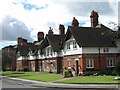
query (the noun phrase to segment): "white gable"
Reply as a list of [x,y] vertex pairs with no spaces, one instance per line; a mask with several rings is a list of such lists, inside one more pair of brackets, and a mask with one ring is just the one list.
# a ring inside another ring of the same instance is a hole
[[[73,36],[71,38],[65,42],[64,51],[63,49],[64,55],[71,55],[78,54],[82,54],[82,47],[81,49],[75,40]],[[76,49],[75,47],[76,45]]]

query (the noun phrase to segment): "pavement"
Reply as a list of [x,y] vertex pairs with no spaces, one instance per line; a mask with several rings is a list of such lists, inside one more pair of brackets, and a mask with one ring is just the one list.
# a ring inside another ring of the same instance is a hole
[[29,83],[31,85],[35,87],[44,87],[57,88],[68,88],[73,89],[71,88],[78,89],[89,89],[87,88],[91,89],[92,87],[92,89],[103,88],[107,88],[111,89],[120,90],[120,85],[113,84],[107,85],[109,84],[105,85],[107,84],[98,84],[100,85],[96,84],[66,84],[51,82],[43,82],[31,80],[22,79],[9,77],[3,76],[2,77],[2,78],[6,78],[17,81],[20,81],[25,83]]

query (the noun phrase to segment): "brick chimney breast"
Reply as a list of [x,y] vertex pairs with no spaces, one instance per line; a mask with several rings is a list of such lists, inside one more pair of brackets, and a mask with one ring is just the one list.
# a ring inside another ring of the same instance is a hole
[[22,38],[23,37],[19,37],[17,38],[17,42],[20,46],[21,45],[23,41]]
[[37,36],[38,38],[38,40],[39,42],[44,39],[44,32],[38,32]]
[[53,30],[50,26],[49,28],[48,35],[53,35]]
[[93,10],[92,11],[90,16],[91,20],[91,27],[96,27],[98,24],[98,18],[99,16],[97,12]]
[[65,29],[64,25],[60,24],[59,27],[59,34],[61,35],[65,35]]
[[79,24],[78,20],[74,17],[73,16],[72,25],[73,26],[79,26]]

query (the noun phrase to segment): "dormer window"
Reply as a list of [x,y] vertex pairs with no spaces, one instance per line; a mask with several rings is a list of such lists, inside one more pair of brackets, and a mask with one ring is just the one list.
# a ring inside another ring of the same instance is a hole
[[109,48],[103,48],[103,52],[106,53],[104,52],[109,52]]

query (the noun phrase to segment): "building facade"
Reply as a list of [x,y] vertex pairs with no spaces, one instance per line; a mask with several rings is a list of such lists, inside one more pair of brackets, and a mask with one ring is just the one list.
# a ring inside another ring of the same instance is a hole
[[36,71],[45,72],[52,72],[61,73],[65,67],[70,67],[75,69],[76,71],[76,76],[80,73],[94,73],[99,71],[111,69],[112,70],[120,59],[120,34],[118,29],[118,31],[114,31],[105,26],[101,24],[98,24],[98,18],[99,16],[97,12],[93,10],[91,13],[90,17],[91,21],[91,27],[79,27],[79,23],[78,20],[74,17],[72,22],[72,26],[69,26],[65,34],[65,26],[60,24],[59,29],[59,34],[54,34],[52,28],[49,29],[48,33],[44,38],[44,33],[42,32],[38,32],[38,41],[34,43],[29,43],[25,40],[21,38],[18,38],[18,45],[17,60],[16,67],[17,65],[17,70],[21,69],[24,70]]

